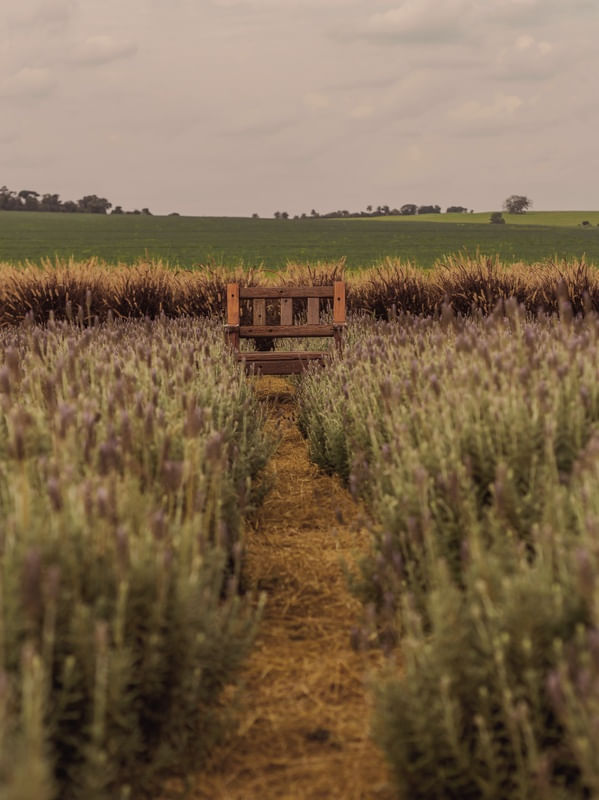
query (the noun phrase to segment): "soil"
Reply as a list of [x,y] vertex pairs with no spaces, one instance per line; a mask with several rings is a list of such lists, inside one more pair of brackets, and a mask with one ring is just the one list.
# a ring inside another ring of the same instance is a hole
[[262,378],[256,381],[256,392],[269,406],[269,424],[279,432],[280,444],[270,464],[271,489],[247,534],[246,579],[251,589],[266,594],[266,605],[257,640],[244,670],[237,725],[213,753],[204,770],[192,777],[184,796],[198,800],[389,800],[396,797],[384,759],[369,738],[371,707],[367,682],[384,659],[378,649],[355,651],[351,645],[351,631],[361,621],[361,604],[349,593],[343,563],[350,565],[371,546],[362,510],[336,478],[322,474],[309,460],[307,446],[295,423],[294,386],[283,378]]

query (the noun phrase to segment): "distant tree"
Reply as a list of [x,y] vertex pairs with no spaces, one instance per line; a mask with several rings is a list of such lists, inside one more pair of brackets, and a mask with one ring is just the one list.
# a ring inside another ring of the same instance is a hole
[[80,209],[77,203],[71,200],[63,202],[61,207],[61,211],[65,213],[77,213]]
[[141,211],[142,215],[152,216],[152,212],[148,209],[150,208],[145,207],[144,209],[143,207]]
[[367,205],[366,209],[368,213],[371,213],[373,209],[372,205],[368,204],[370,205]]
[[289,213],[285,211],[283,211],[280,216],[282,217],[280,218],[287,220],[289,217]]
[[446,213],[467,213],[468,211],[469,210],[465,207],[459,206],[451,206],[446,209]]
[[19,204],[20,204],[15,192],[6,186],[2,186],[0,189],[0,210],[16,210]]
[[581,225],[584,227],[589,227],[591,223],[587,220],[585,220],[581,222]]
[[116,205],[112,210],[111,214],[114,215],[121,215],[124,213],[121,205]]
[[495,224],[505,224],[506,221],[501,212],[493,212],[490,217],[489,222]]
[[439,205],[425,205],[418,207],[417,212],[419,215],[424,214],[430,214],[441,213],[441,209]]
[[170,216],[176,216],[176,217],[180,216],[179,212],[171,212],[167,215]]
[[274,216],[275,219],[280,219],[281,217],[281,212],[279,211],[275,211],[273,216]]
[[417,205],[409,203],[401,206],[400,211],[400,215],[408,216],[415,215],[417,211]]
[[21,190],[18,194],[22,209],[26,211],[35,211],[39,210],[40,206],[38,199],[40,195],[38,192],[31,190]]
[[113,206],[106,198],[102,198],[95,195],[88,195],[78,200],[79,207],[82,212],[85,213],[106,214],[108,210]]
[[312,209],[310,213],[310,216],[314,218],[318,218],[320,216],[318,211],[317,211],[314,209]]
[[526,210],[532,206],[532,202],[528,197],[519,195],[512,195],[504,201],[503,206],[504,210],[511,214],[520,214],[525,213]]
[[259,214],[255,212],[252,215],[252,219],[257,219],[259,218]]
[[39,202],[39,210],[43,211],[54,212],[58,212],[62,210],[62,204],[58,194],[44,194]]
[[300,218],[302,219],[306,219],[307,218],[307,214],[304,212],[303,211]]

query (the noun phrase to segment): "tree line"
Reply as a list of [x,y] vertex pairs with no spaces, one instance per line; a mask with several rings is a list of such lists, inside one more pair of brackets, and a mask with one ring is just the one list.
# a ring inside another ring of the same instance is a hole
[[[320,218],[324,219],[331,218],[351,218],[397,216],[407,216],[442,213],[441,207],[437,205],[419,205],[411,203],[407,203],[398,208],[393,208],[388,205],[380,205],[375,207],[368,205],[364,211],[352,212],[347,209],[321,213],[314,209],[307,213],[295,214],[292,219]],[[459,205],[453,205],[446,208],[446,213],[473,213],[473,210]],[[275,211],[273,215],[275,219],[290,219],[290,214],[285,211]],[[253,213],[252,218],[258,218],[259,214]]]
[[34,211],[72,213],[83,213],[106,214],[112,208],[112,214],[125,214],[152,215],[148,208],[125,211],[119,204],[113,207],[112,203],[105,198],[92,194],[83,197],[76,201],[69,200],[61,201],[59,194],[48,193],[42,194],[33,190],[25,189],[18,191],[12,190],[3,185],[0,189],[0,210],[9,211]]

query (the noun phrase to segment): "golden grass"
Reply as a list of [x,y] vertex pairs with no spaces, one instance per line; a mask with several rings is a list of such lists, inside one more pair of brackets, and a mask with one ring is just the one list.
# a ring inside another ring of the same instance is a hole
[[280,431],[281,443],[271,463],[272,488],[247,538],[247,578],[251,587],[267,594],[265,614],[256,644],[245,670],[240,714],[236,728],[213,754],[206,768],[192,778],[187,798],[213,800],[294,799],[390,800],[394,795],[382,757],[369,739],[371,709],[366,678],[383,661],[379,651],[355,652],[350,645],[350,632],[361,616],[361,604],[349,594],[341,563],[369,547],[369,537],[361,523],[362,511],[335,478],[323,475],[308,459],[307,448],[295,424],[292,385],[281,378],[261,378],[256,387],[258,394],[271,404],[270,424]]

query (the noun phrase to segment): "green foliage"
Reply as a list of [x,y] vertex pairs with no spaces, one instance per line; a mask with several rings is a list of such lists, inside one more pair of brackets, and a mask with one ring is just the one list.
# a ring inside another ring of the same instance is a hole
[[350,269],[364,269],[389,258],[398,258],[428,268],[447,255],[467,250],[473,254],[478,251],[492,257],[497,255],[508,264],[517,261],[532,263],[552,258],[580,259],[585,255],[590,262],[599,264],[599,237],[579,226],[583,218],[599,224],[597,212],[574,212],[510,215],[507,226],[488,225],[489,214],[441,214],[349,219],[288,219],[214,218],[117,214],[65,214],[32,212],[20,214],[0,211],[0,261],[15,263],[28,260],[39,264],[44,259],[57,257],[82,261],[98,257],[110,263],[135,263],[141,260],[162,260],[178,267],[195,268],[200,264],[254,267],[260,265],[275,270],[283,269],[287,262],[332,262],[344,259]]
[[[161,318],[155,321],[110,323],[86,328],[52,322],[44,329],[29,325],[2,331],[0,371],[0,514],[3,522],[0,555],[0,670],[11,689],[4,718],[0,717],[0,738],[16,736],[25,758],[35,757],[40,786],[50,762],[60,800],[135,796],[162,770],[201,758],[219,733],[223,718],[218,698],[246,655],[256,630],[257,610],[237,593],[243,552],[243,518],[256,500],[255,481],[271,450],[261,427],[261,412],[243,375],[226,355],[220,325],[182,319],[175,322]],[[19,723],[29,706],[27,664],[36,664],[36,684],[44,711],[33,734],[28,718]],[[8,786],[25,780],[20,759],[5,778]],[[43,796],[34,786],[24,798]]]
[[388,646],[400,641],[400,668],[391,666],[376,686],[375,734],[391,762],[402,796],[413,798],[582,798],[599,787],[599,769],[594,744],[599,697],[599,599],[597,535],[599,531],[599,395],[596,364],[599,316],[573,317],[571,306],[563,299],[559,318],[528,320],[524,309],[511,300],[484,319],[464,319],[446,310],[438,320],[401,315],[390,325],[363,321],[351,329],[344,359],[336,359],[325,373],[308,372],[300,388],[301,422],[316,461],[345,477],[353,492],[364,497],[373,514],[373,553],[363,561],[360,591],[370,606],[377,636]]

